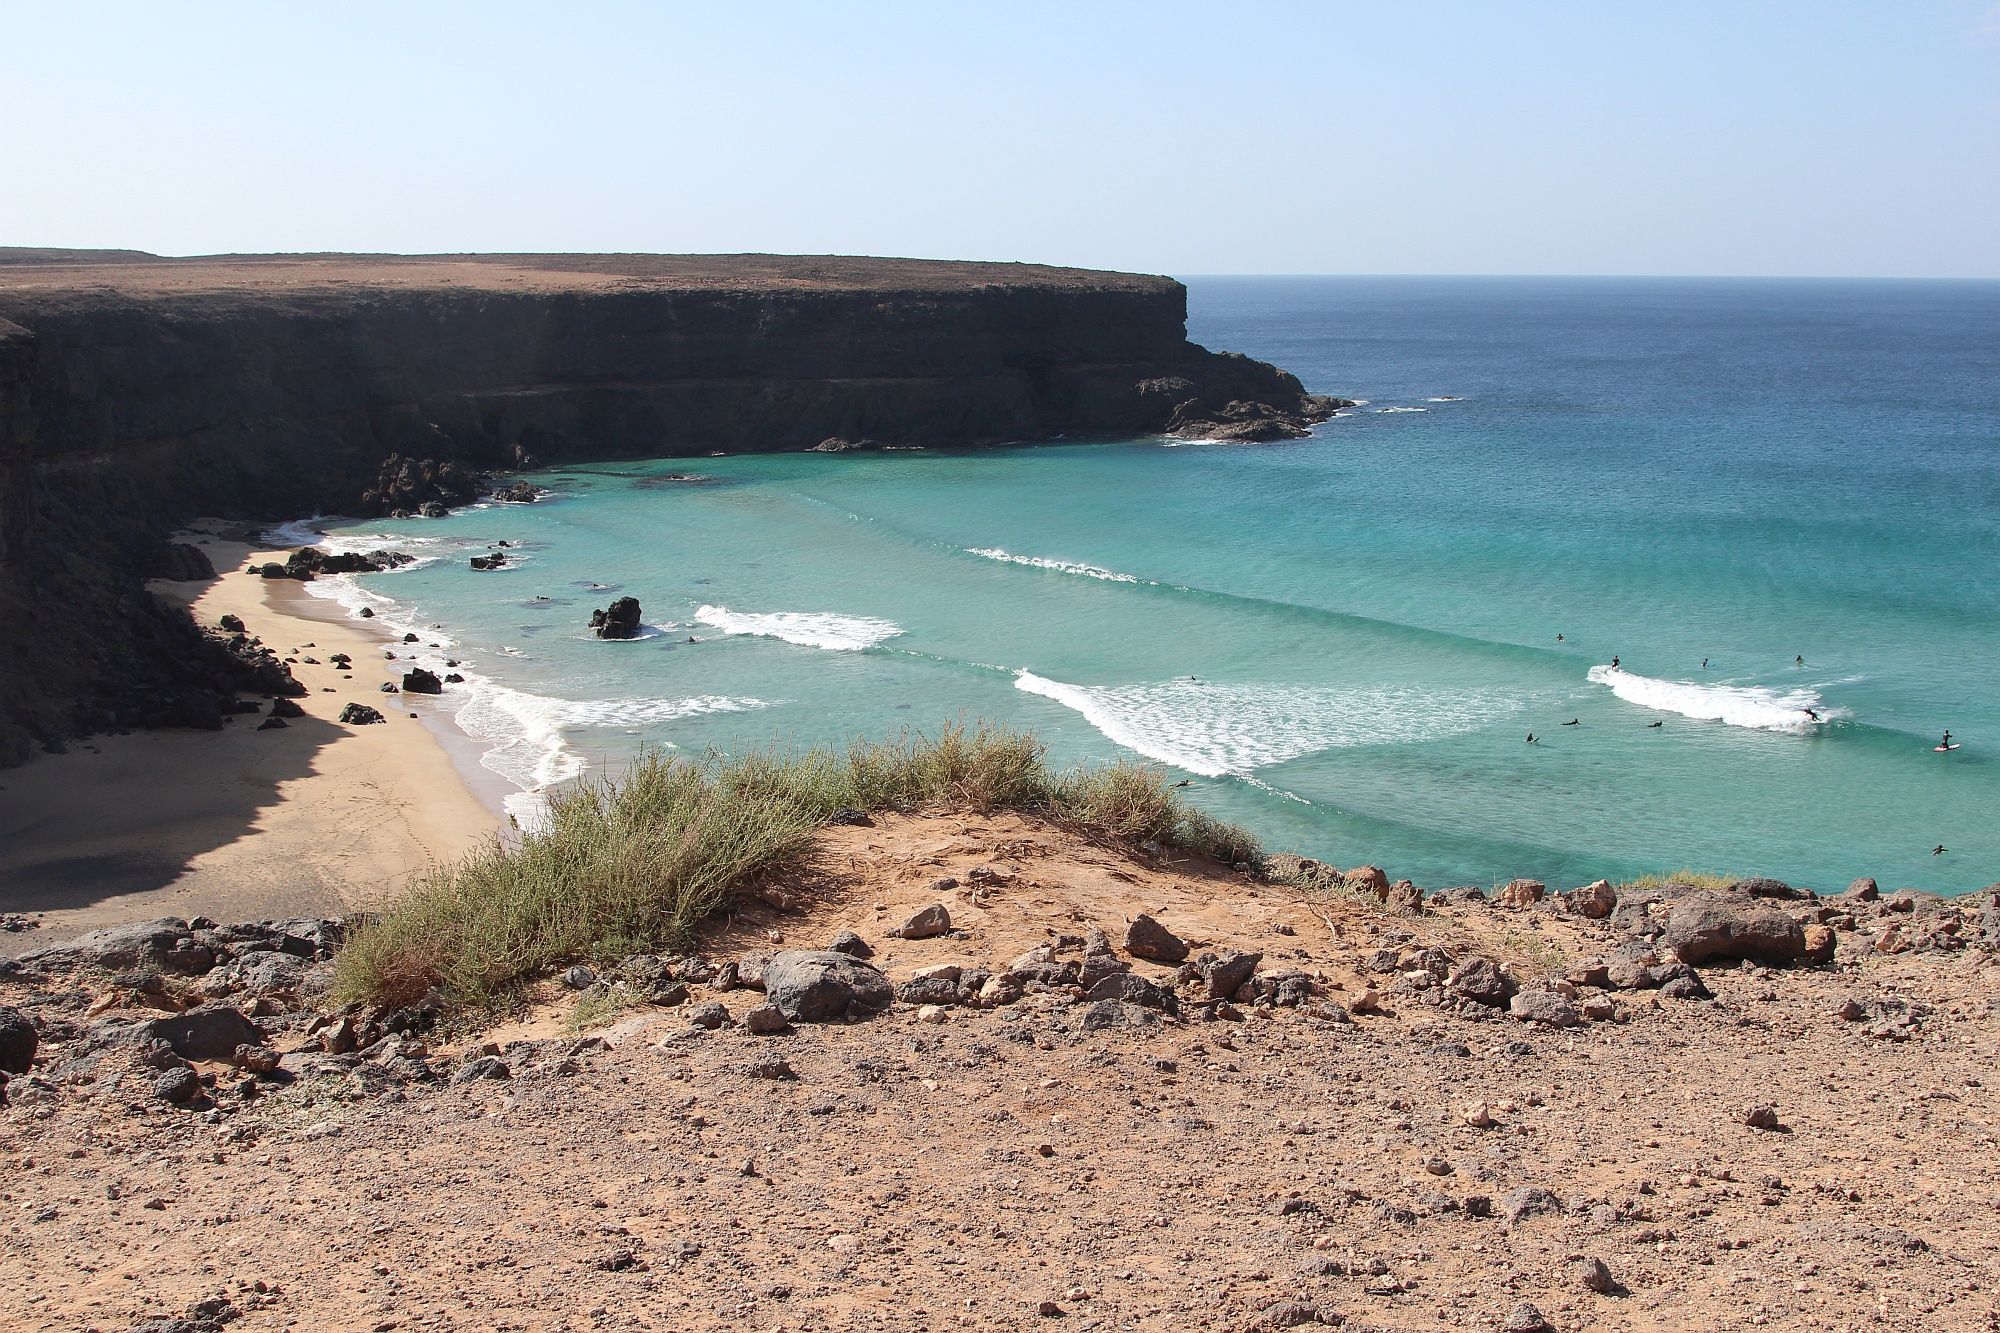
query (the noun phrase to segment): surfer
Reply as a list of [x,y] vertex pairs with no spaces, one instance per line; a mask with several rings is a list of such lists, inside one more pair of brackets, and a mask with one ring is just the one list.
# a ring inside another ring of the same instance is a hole
[[1809,707],[1801,709],[1810,720],[1817,722],[1821,720],[1819,714],[1813,709]]
[[1532,745],[1538,743],[1538,739],[1532,731],[1527,734],[1526,743]]
[[1933,848],[1931,853],[1934,857],[1945,853],[1947,849],[1942,843]]
[[1646,725],[1650,729],[1663,728],[1663,721],[1655,721]]
[[1192,786],[1191,779],[1183,779],[1172,785],[1176,788],[1186,788]]
[[1799,667],[1803,667],[1804,664],[1802,655],[1795,655],[1795,666]]
[[1938,747],[1943,750],[1948,750],[1953,747],[1952,734],[1948,729],[1943,734]]
[[1619,655],[1614,655],[1611,664],[1611,669],[1616,670],[1620,669],[1621,661]]
[[1574,718],[1572,720],[1562,723],[1563,726],[1575,726],[1580,725],[1580,719]]
[[1556,642],[1565,642],[1565,634],[1559,633],[1556,637]]
[[1705,670],[1708,669],[1710,659],[1706,657],[1701,661],[1701,668]]

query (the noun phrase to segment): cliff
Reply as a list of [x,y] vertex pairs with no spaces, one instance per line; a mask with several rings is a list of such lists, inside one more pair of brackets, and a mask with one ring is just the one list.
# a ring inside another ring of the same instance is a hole
[[390,455],[491,468],[575,458],[808,449],[824,442],[947,445],[1164,433],[1266,439],[1297,435],[1333,409],[1279,369],[1186,342],[1184,288],[1167,278],[1021,265],[781,256],[226,256],[170,260],[127,251],[0,250],[0,611],[69,643],[41,642],[37,669],[26,670],[24,635],[13,633],[0,665],[0,760],[22,757],[26,743],[130,721],[120,710],[76,713],[115,670],[136,581],[104,582],[104,570],[159,570],[161,533],[195,515],[355,511]]

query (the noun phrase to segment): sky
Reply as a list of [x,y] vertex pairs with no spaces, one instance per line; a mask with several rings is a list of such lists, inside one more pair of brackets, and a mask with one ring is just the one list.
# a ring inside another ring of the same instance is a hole
[[262,251],[613,251],[850,253],[1029,261],[1170,273],[1441,273],[2000,277],[2000,5],[1988,0],[1320,0],[1316,3],[931,0],[927,3],[588,3],[111,3],[0,0],[8,115],[0,141],[0,245],[127,247],[171,254]]

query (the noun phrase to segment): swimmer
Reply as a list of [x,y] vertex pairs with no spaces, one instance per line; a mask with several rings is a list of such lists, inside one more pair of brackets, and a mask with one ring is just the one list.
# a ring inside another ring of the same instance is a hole
[[1565,637],[1561,632],[1556,637],[1556,642],[1565,642]]
[[1933,848],[1931,854],[1934,856],[1943,855],[1947,850],[1943,844],[1939,844]]
[[1795,658],[1795,666],[1799,667],[1803,667],[1804,664],[1802,655],[1797,655]]
[[1701,666],[1704,670],[1708,669],[1710,659],[1705,657],[1701,662]]

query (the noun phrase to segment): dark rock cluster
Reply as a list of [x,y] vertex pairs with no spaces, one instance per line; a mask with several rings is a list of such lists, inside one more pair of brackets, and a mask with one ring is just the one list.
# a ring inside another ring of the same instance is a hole
[[465,504],[477,498],[480,488],[476,473],[457,461],[409,458],[393,454],[383,461],[374,483],[362,492],[361,503],[365,514],[407,518],[416,513],[426,517],[443,517],[450,507]]

